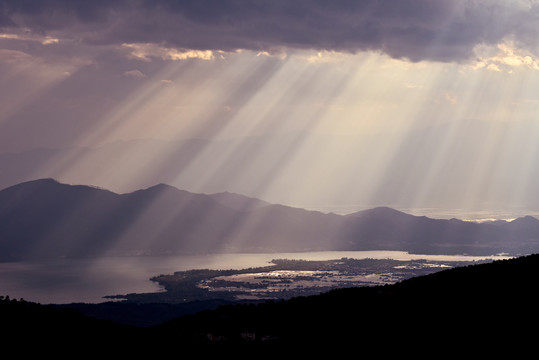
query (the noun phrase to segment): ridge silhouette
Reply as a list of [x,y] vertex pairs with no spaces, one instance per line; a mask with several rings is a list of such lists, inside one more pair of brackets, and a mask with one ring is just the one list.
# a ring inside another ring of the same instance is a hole
[[113,255],[203,254],[229,252],[266,252],[391,250],[423,254],[448,254],[491,255],[501,253],[516,255],[531,254],[539,249],[539,220],[529,216],[510,221],[478,223],[458,220],[433,219],[423,216],[415,216],[387,207],[374,208],[347,215],[338,215],[274,204],[236,194],[196,194],[163,184],[124,194],[119,194],[92,186],[62,184],[52,179],[39,179],[0,190],[0,260],[11,260],[68,257],[91,257]]

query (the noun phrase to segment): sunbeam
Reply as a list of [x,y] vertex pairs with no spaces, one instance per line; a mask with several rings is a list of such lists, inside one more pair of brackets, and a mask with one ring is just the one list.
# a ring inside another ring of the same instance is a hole
[[[412,208],[429,207],[475,209],[523,204],[538,195],[529,179],[536,173],[534,135],[538,132],[533,120],[537,105],[535,83],[538,67],[533,50],[517,32],[501,37],[482,29],[477,38],[466,39],[464,34],[471,31],[477,4],[448,3],[420,26],[413,21],[424,13],[405,13],[398,22],[393,12],[388,17],[394,26],[370,40],[381,42],[378,47],[364,39],[364,49],[334,48],[329,38],[325,47],[291,46],[210,48],[179,46],[170,41],[154,42],[129,38],[103,47],[84,43],[84,54],[73,56],[78,44],[65,33],[5,32],[0,41],[8,46],[0,52],[2,91],[2,134],[27,134],[26,143],[38,136],[43,144],[58,144],[60,148],[25,172],[25,179],[44,175],[73,183],[88,183],[124,193],[163,182],[187,190],[206,193],[230,191],[301,207],[352,204],[362,207],[384,205]],[[78,82],[91,76],[99,77],[92,89],[95,101],[76,101],[86,92],[82,84],[73,97],[64,95]],[[497,7],[489,15],[505,24],[519,14],[536,8],[506,5],[511,16],[502,15]],[[55,109],[52,114],[66,116],[62,119],[32,120],[41,109]],[[375,18],[387,11],[373,4],[361,11],[372,11]],[[439,10],[434,4],[423,11]],[[62,123],[65,131],[55,130]],[[85,119],[70,118],[78,114]]]
[[[528,254],[539,247],[539,190],[534,181],[539,175],[539,46],[539,1],[465,0],[259,1],[26,1],[0,0],[0,261],[67,261],[83,259],[87,273],[69,280],[87,279],[117,259],[138,259],[111,276],[128,275],[141,258],[176,262],[176,258],[228,254],[358,251],[400,251],[418,254]],[[173,302],[186,300],[175,292]]]
[[[17,50],[4,49],[0,48],[0,62],[3,65],[0,71],[0,106],[2,110],[0,113],[0,124],[5,127],[9,119],[15,116],[22,110],[33,103],[42,95],[66,78],[82,64],[48,64],[42,59]],[[15,123],[10,125],[18,129],[19,125]]]

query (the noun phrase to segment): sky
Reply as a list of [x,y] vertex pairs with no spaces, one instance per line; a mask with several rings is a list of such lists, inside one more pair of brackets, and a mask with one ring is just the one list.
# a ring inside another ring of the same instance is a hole
[[411,209],[426,208],[491,213],[539,210],[539,191],[534,184],[539,172],[539,80],[539,2],[519,0],[366,0],[360,1],[210,0],[95,0],[0,0],[0,167],[1,186],[41,177],[53,177],[64,182],[99,186],[121,193],[163,182],[189,191],[208,193],[229,191],[288,205],[326,210],[382,206]]

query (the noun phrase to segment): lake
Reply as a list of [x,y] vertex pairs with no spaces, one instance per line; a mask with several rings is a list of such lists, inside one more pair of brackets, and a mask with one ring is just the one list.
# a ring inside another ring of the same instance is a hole
[[444,255],[419,255],[396,251],[327,251],[323,252],[244,254],[222,254],[190,256],[104,257],[106,258],[77,260],[71,259],[60,259],[41,261],[9,262],[0,263],[0,295],[45,304],[61,304],[77,302],[96,303],[107,301],[104,296],[111,295],[163,291],[158,285],[149,279],[154,276],[193,269],[239,269],[269,265],[272,259],[330,260],[344,258],[362,259],[366,258],[405,260],[425,259],[432,260],[473,261],[488,259],[503,259],[507,257],[495,255],[483,257]]

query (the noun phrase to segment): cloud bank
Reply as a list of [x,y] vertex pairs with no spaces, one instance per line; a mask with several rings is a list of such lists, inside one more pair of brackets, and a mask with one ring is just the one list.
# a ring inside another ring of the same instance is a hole
[[432,1],[428,0],[364,0],[360,1],[346,0],[323,1],[319,0],[271,0],[266,1],[236,0],[213,1],[209,0],[96,0],[92,1],[60,0],[0,0],[0,28],[5,33],[41,34],[54,39],[66,39],[88,44],[113,45],[138,44],[157,44],[164,49],[182,49],[192,51],[234,51],[239,49],[272,52],[288,49],[308,49],[354,53],[362,51],[382,52],[392,57],[414,61],[429,60],[449,62],[470,60],[474,57],[474,49],[480,45],[496,45],[508,40],[535,54],[538,31],[539,4],[535,1],[478,0],[474,1],[462,0]]

